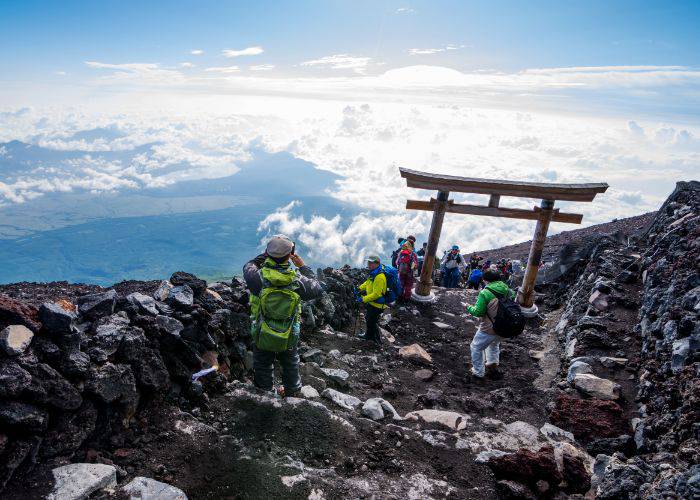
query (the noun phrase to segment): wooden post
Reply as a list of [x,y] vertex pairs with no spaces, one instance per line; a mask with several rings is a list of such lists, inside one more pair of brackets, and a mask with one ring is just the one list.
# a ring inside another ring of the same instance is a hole
[[430,295],[432,286],[432,274],[445,212],[449,192],[445,191],[439,191],[437,197],[437,201],[432,219],[427,248],[419,281],[415,289],[415,294],[421,296],[425,297]]
[[490,197],[488,205],[489,207],[496,208],[499,206],[500,200],[500,195],[496,194],[492,194]]
[[534,299],[534,288],[539,267],[548,230],[549,225],[553,215],[554,200],[541,200],[541,206],[540,216],[537,222],[535,231],[529,255],[526,269],[522,285],[518,291],[518,301],[522,308],[529,309],[533,309]]

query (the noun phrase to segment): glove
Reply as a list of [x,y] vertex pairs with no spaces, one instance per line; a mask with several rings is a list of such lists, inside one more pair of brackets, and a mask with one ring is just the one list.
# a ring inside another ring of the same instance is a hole
[[356,297],[356,302],[361,303],[363,302],[363,297],[358,294]]

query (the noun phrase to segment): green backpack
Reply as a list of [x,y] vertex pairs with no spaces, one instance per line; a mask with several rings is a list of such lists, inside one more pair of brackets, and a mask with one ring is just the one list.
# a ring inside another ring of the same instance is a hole
[[299,330],[295,326],[299,321],[301,313],[301,298],[297,292],[298,282],[296,271],[289,267],[280,266],[268,258],[261,270],[263,286],[259,296],[251,295],[250,300],[251,322],[251,334],[258,349],[266,351],[281,352],[293,347],[299,341]]

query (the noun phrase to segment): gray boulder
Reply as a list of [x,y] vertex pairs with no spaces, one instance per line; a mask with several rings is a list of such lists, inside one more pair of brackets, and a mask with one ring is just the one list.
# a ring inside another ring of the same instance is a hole
[[47,498],[50,500],[82,500],[87,498],[93,493],[101,489],[116,486],[116,467],[102,464],[75,463],[56,468],[52,470],[55,482],[54,488]]
[[57,304],[50,302],[46,302],[39,308],[39,318],[45,330],[46,330],[52,333],[71,333],[76,317],[75,313],[67,311]]
[[187,500],[187,497],[183,491],[171,485],[148,478],[142,477],[136,477],[121,489],[129,495],[131,500]]
[[572,384],[574,379],[577,374],[592,374],[592,370],[591,366],[587,363],[583,361],[573,361],[570,366],[567,375],[567,382]]
[[116,290],[108,290],[107,292],[85,295],[77,299],[78,311],[80,315],[89,319],[94,320],[101,317],[113,314],[116,302],[118,296]]
[[154,316],[158,315],[158,310],[156,306],[156,302],[154,298],[150,296],[143,294],[139,292],[135,292],[130,294],[126,296],[127,301],[136,307],[142,312]]
[[126,402],[136,401],[137,395],[134,376],[131,369],[128,365],[108,363],[99,367],[95,366],[91,367],[90,374],[84,389],[95,396],[101,401],[105,403],[111,403],[118,400]]
[[0,347],[8,356],[17,356],[22,354],[29,346],[34,336],[33,332],[23,325],[11,325],[0,331]]
[[184,329],[184,325],[178,320],[169,316],[163,315],[158,315],[156,318],[156,322],[157,326],[167,333],[172,335],[179,336],[180,332]]
[[32,401],[39,403],[43,405],[48,405],[61,410],[76,410],[82,403],[82,398],[79,391],[72,385],[57,371],[47,364],[39,363],[25,366],[26,370],[31,374],[32,379],[30,384],[25,391],[30,397]]

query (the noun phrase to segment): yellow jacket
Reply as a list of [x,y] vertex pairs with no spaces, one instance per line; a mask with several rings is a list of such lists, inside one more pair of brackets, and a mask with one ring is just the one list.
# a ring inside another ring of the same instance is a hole
[[370,277],[363,283],[359,287],[360,290],[365,292],[366,295],[362,296],[363,303],[368,303],[371,305],[380,309],[384,309],[387,305],[376,302],[378,299],[383,298],[387,290],[387,283],[385,274],[380,271],[374,278]]

